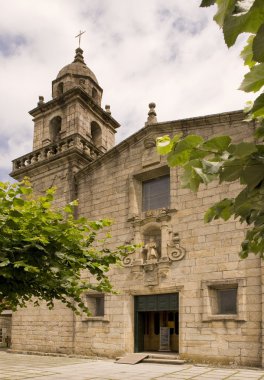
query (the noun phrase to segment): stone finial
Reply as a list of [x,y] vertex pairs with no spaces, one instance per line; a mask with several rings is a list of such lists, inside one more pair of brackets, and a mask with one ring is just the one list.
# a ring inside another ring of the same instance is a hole
[[147,125],[153,124],[157,123],[157,117],[156,117],[157,115],[155,110],[156,104],[153,102],[152,101],[149,105],[149,109],[147,122],[144,124]]
[[83,54],[83,50],[79,47],[75,50],[76,54],[74,58],[74,62],[79,62],[85,64]]
[[39,96],[39,100],[37,104],[39,106],[45,103],[44,101],[44,97],[43,96]]
[[111,114],[110,105],[105,105],[105,112],[109,114],[110,116]]

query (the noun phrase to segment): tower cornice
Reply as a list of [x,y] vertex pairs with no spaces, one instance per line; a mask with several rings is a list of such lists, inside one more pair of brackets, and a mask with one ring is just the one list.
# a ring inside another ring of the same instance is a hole
[[114,130],[120,127],[120,125],[109,113],[104,110],[79,86],[76,86],[59,96],[47,102],[44,102],[40,104],[35,108],[29,111],[29,114],[35,118],[41,117],[45,114],[50,110],[54,110],[55,107],[60,107],[66,105],[74,100],[74,98],[79,99],[84,107],[86,107],[91,111],[96,113],[101,116],[103,120],[107,122]]

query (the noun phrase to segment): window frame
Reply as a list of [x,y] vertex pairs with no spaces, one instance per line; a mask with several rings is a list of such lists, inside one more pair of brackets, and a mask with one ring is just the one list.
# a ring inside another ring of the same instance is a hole
[[[242,278],[236,279],[217,280],[207,281],[202,281],[201,287],[202,291],[202,320],[203,322],[219,320],[225,320],[246,321],[246,279]],[[228,290],[230,289],[236,289],[236,313],[220,313],[218,301],[218,291],[224,290]]]
[[[84,293],[83,298],[86,307],[88,307],[92,313],[91,317],[86,315],[88,314],[83,313],[82,316],[81,320],[84,322],[90,322],[94,321],[94,322],[98,321],[105,322],[109,323],[109,319],[107,318],[106,309],[107,295],[104,293],[94,292]],[[99,299],[103,299],[103,315],[98,315],[97,312],[97,306],[98,308],[97,300]],[[91,302],[94,301],[93,307],[91,307]],[[95,313],[92,312],[95,311]]]
[[[165,208],[170,209],[170,174],[163,174],[165,175],[155,177],[150,179],[142,180],[142,201],[141,206],[142,212],[146,212],[151,210],[155,210]],[[164,203],[161,202],[161,204],[157,203],[157,199],[160,201],[159,197],[161,196],[161,193],[164,198]],[[158,185],[165,185],[164,191],[158,191]],[[154,205],[155,201],[157,205]]]

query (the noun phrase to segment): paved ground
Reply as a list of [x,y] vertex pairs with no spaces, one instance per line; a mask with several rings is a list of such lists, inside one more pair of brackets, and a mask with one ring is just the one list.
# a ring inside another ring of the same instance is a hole
[[0,380],[22,380],[26,379],[37,380],[134,380],[214,380],[257,380],[264,379],[264,370],[252,369],[238,369],[216,368],[200,366],[195,366],[187,364],[181,365],[166,365],[143,363],[135,365],[117,364],[109,360],[93,360],[63,357],[54,357],[12,354],[0,350]]

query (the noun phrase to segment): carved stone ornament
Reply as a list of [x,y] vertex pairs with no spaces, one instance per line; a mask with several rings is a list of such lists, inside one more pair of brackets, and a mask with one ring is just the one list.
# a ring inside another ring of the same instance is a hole
[[157,268],[157,264],[151,263],[149,264],[144,264],[143,268],[144,272],[144,285],[147,286],[153,286],[158,285],[159,281]]
[[143,168],[157,164],[159,164],[161,160],[161,156],[157,153],[156,147],[156,143],[154,138],[153,137],[149,137],[144,140],[144,148],[142,156],[142,168]]
[[139,217],[135,216],[129,220],[132,225],[132,241],[136,244],[142,245],[134,251],[136,252],[129,253],[123,260],[123,267],[131,267],[131,271],[135,274],[140,271],[143,272],[144,286],[153,286],[166,279],[170,276],[170,269],[172,262],[178,261],[184,258],[186,251],[180,244],[179,234],[177,232],[173,232],[170,223],[170,210],[163,209],[158,211],[155,210],[150,212],[145,212],[145,218],[141,219]]
[[[135,250],[131,251],[122,259],[123,266],[128,267],[128,266],[132,266],[133,262],[134,262],[134,258],[133,254],[135,253]],[[129,245],[133,244],[133,243],[130,239],[129,241],[125,241],[125,245]]]
[[170,260],[175,261],[177,261],[182,260],[186,253],[186,250],[181,246],[180,245],[180,241],[179,234],[177,233],[169,233],[173,235],[172,236],[171,240],[167,243],[168,249],[168,256]]
[[150,149],[151,148],[156,147],[156,142],[154,138],[153,137],[149,137],[145,139],[144,140],[144,146],[146,149]]

